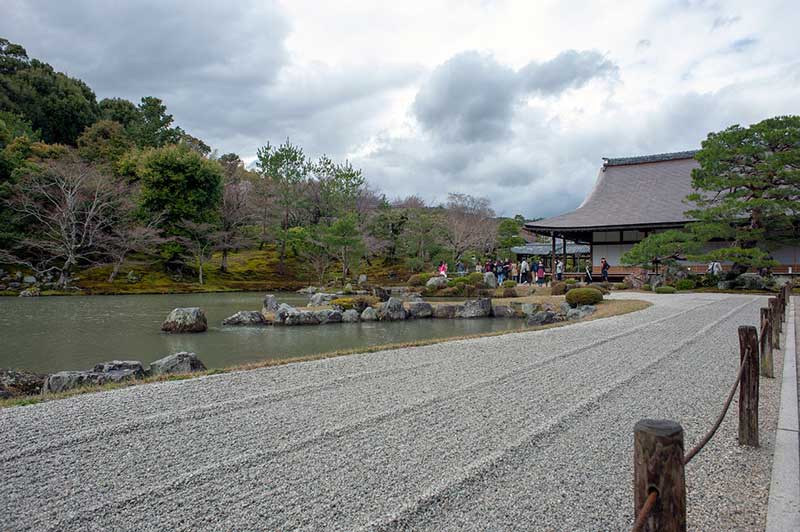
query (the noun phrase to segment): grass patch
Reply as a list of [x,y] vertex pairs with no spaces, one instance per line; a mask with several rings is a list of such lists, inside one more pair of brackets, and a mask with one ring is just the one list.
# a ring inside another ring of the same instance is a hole
[[[420,347],[452,341],[492,337],[561,327],[576,323],[575,321],[568,321],[539,326],[516,328],[480,334],[446,337],[399,343],[386,344],[360,348],[346,349],[303,356],[259,361],[223,368],[219,368],[187,374],[162,375],[116,383],[109,383],[98,386],[87,386],[60,393],[34,396],[25,396],[0,400],[0,408],[19,407],[73,397],[80,395],[113,390],[157,382],[178,381],[207,376],[272,367],[295,363],[321,360],[350,355],[372,353],[405,348]],[[596,312],[580,321],[589,321],[621,315],[645,309],[653,303],[637,300],[606,300],[598,303]],[[563,301],[563,297],[552,297],[530,296],[526,298],[514,298],[513,301],[537,302],[538,303]],[[511,300],[497,299],[493,302],[500,304]],[[447,305],[451,303],[435,302],[431,305]]]

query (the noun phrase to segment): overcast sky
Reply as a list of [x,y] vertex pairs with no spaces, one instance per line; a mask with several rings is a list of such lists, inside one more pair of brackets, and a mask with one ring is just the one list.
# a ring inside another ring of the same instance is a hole
[[392,198],[415,193],[434,203],[443,200],[450,191],[489,197],[498,214],[548,216],[574,209],[590,190],[603,158],[695,149],[708,133],[737,123],[746,125],[776,114],[800,114],[800,35],[796,0],[676,1],[423,1],[208,1],[0,0],[0,35],[25,46],[29,54],[89,83],[100,98],[118,96],[136,101],[149,94],[163,99],[179,125],[221,152],[236,152],[249,162],[260,145],[290,138],[314,158],[324,153],[336,159],[348,158],[363,170],[369,182]]

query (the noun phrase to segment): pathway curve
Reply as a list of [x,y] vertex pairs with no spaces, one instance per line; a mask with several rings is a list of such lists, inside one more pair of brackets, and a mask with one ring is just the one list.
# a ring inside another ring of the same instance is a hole
[[[689,448],[712,423],[738,368],[738,325],[755,324],[765,297],[708,294],[636,295],[656,303],[642,312],[542,331],[483,338],[136,387],[0,411],[0,512],[3,531],[309,530],[626,530],[632,521],[632,426],[641,417],[665,417],[683,423]],[[728,416],[717,437],[687,468],[690,530],[763,530],[777,405],[776,384],[762,381],[762,449],[740,449],[735,442],[735,416]]]

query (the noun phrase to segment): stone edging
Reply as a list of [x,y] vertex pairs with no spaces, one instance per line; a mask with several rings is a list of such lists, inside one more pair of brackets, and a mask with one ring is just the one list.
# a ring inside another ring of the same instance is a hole
[[766,531],[771,532],[796,531],[800,529],[800,438],[798,412],[798,385],[795,309],[794,298],[790,298],[789,310],[787,314],[785,344],[781,389],[781,399],[769,496]]

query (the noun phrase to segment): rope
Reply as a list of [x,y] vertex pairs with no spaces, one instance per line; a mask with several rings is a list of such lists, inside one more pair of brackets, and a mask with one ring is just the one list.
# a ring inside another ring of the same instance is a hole
[[658,496],[658,491],[654,490],[649,493],[649,494],[637,517],[632,529],[632,532],[639,532],[641,531],[650,512],[656,501]]
[[729,393],[726,401],[722,410],[711,429],[695,447],[685,455],[683,461],[684,465],[688,464],[693,457],[702,450],[704,446],[708,443],[718,429],[726,414],[732,401],[734,394],[740,383],[746,364],[748,357],[752,356],[752,352],[748,349],[740,368],[736,379]]

